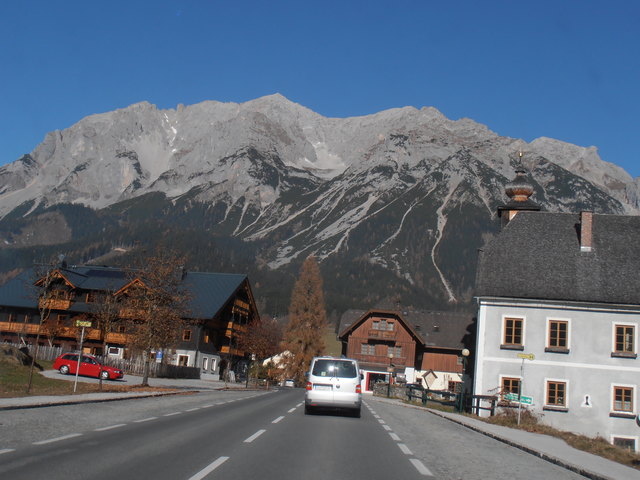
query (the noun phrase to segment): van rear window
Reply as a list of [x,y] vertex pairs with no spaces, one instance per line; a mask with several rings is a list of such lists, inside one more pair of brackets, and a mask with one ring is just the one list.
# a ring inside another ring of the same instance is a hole
[[313,376],[348,378],[354,378],[358,376],[354,362],[349,361],[335,360],[319,360],[321,359],[315,361],[312,373]]

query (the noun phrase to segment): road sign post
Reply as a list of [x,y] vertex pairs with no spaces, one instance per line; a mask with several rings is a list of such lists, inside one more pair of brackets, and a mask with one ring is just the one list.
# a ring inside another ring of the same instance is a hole
[[74,394],[77,389],[78,378],[81,365],[82,355],[83,343],[85,332],[85,328],[88,327],[90,328],[92,325],[92,321],[82,320],[76,320],[75,325],[82,328],[79,348],[78,357],[77,367],[74,385]]
[[[532,404],[533,402],[532,397],[526,397],[522,395],[524,382],[524,364],[526,359],[532,361],[536,358],[534,354],[517,353],[518,358],[522,359],[521,368],[521,373],[520,386],[518,394],[518,409],[517,424],[519,427],[521,420],[521,409],[523,403]],[[525,403],[525,399],[527,400]]]

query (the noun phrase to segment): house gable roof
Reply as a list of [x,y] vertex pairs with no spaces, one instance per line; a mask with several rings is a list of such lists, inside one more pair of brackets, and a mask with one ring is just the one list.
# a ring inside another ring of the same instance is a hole
[[[183,278],[182,283],[189,296],[187,318],[202,319],[212,318],[226,305],[233,295],[242,288],[247,288],[249,302],[254,303],[247,276],[243,274],[236,274],[197,272],[186,272]],[[130,273],[124,270],[110,267],[76,266],[60,269],[61,273],[70,284],[79,289],[116,292],[133,282]],[[36,308],[38,292],[34,284],[35,273],[33,269],[29,269],[0,287],[0,306],[27,308]],[[87,311],[88,305],[78,302],[69,310],[74,311]]]
[[[410,329],[419,340],[422,347],[459,350],[473,344],[469,337],[474,335],[474,315],[466,312],[425,311],[410,310],[400,313],[394,312]],[[340,318],[340,336],[341,340],[346,340],[348,336],[364,319],[368,318],[370,313],[385,312],[384,310],[347,310]]]
[[476,285],[476,296],[484,296],[624,304],[640,304],[640,216],[606,215],[594,214],[592,228],[592,252],[582,252],[580,246],[580,215],[567,213],[521,212],[516,215],[496,238],[480,252]]
[[404,320],[399,312],[380,310],[369,310],[358,319],[350,325],[346,326],[339,336],[341,339],[346,337],[365,321],[369,318],[373,316],[384,318],[391,318],[400,322],[404,327],[416,340],[419,344],[424,344],[424,341],[418,332],[414,328],[412,325]]

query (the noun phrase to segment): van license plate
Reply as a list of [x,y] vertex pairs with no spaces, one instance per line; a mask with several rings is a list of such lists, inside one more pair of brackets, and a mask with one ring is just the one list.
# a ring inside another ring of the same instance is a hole
[[330,390],[332,389],[331,385],[314,385],[314,389],[317,390]]

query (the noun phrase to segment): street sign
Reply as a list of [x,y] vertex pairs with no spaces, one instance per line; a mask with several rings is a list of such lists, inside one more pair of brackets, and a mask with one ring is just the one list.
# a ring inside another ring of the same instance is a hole
[[77,328],[78,327],[84,327],[91,328],[92,324],[92,322],[91,321],[83,320],[76,320],[75,324]]
[[534,354],[530,354],[518,353],[517,356],[522,359],[533,360],[535,359],[535,355]]
[[533,403],[533,398],[531,397],[522,395],[520,398],[520,403],[523,404],[528,405],[532,405]]
[[508,393],[503,396],[505,400],[507,400],[513,402],[518,402],[525,405],[532,405],[533,403],[533,398],[529,396],[526,396],[522,395],[519,399],[518,394],[512,393]]

